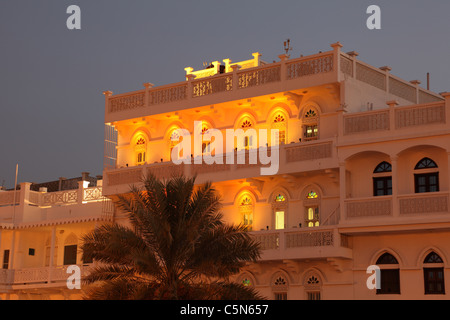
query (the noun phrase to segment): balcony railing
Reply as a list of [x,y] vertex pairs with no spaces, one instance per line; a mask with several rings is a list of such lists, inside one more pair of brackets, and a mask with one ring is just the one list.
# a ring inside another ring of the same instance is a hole
[[[56,266],[52,267],[25,268],[21,269],[0,269],[0,285],[8,285],[16,287],[20,286],[28,286],[42,284],[50,284],[50,283],[66,281],[71,274],[67,273],[67,266]],[[92,264],[85,264],[83,265],[77,265],[80,269],[82,278],[89,273],[90,268],[92,268]]]
[[262,260],[283,259],[288,258],[291,256],[298,258],[314,258],[321,257],[325,252],[331,256],[339,256],[348,257],[351,253],[350,245],[346,236],[339,233],[337,228],[323,227],[317,227],[313,228],[309,228],[263,231],[251,232],[252,237],[259,243],[262,251]]
[[[274,164],[264,164],[260,162],[259,149],[245,150],[244,154],[239,153],[228,155],[222,155],[222,164],[218,163],[208,164],[204,162],[201,164],[195,164],[195,157],[190,164],[181,164],[177,165],[172,162],[166,162],[156,163],[133,167],[124,167],[105,171],[104,187],[106,196],[111,192],[107,189],[113,186],[137,184],[141,182],[142,177],[150,173],[154,175],[158,178],[168,178],[174,175],[184,174],[185,176],[189,176],[215,173],[214,178],[218,179],[218,174],[225,173],[224,178],[229,179],[231,174],[238,176],[242,175],[240,169],[252,169],[267,168]],[[298,168],[294,164],[298,162],[312,161],[322,159],[332,159],[334,139],[327,139],[327,140],[281,145],[279,149],[279,159],[274,160],[278,161],[279,169],[279,173],[285,173],[291,170],[298,171]],[[257,155],[257,160],[255,163],[249,162],[253,155]],[[257,171],[251,174],[258,177],[261,174]],[[315,166],[315,162],[308,162],[308,166]],[[229,157],[234,157],[233,163],[230,164]],[[272,153],[270,148],[267,150],[269,155]],[[307,165],[303,169],[308,170]],[[208,178],[213,178],[210,174]]]
[[275,62],[270,64],[262,63],[255,64],[252,59],[251,65],[245,62],[244,65],[239,64],[237,68],[230,68],[237,64],[232,64],[226,68],[227,72],[223,73],[211,72],[214,68],[204,70],[209,74],[190,72],[188,75],[188,81],[157,87],[149,86],[145,89],[112,96],[112,93],[108,91],[104,92],[106,96],[106,113],[107,115],[130,110],[176,102],[184,101],[219,93],[242,91],[245,89],[262,86],[283,81],[297,79],[315,75],[326,74],[335,71],[334,64],[335,51],[340,49],[335,50],[290,60],[283,59],[279,62]]
[[348,135],[366,133],[371,133],[375,131],[383,131],[396,130],[420,126],[436,124],[446,124],[446,119],[445,102],[434,102],[426,104],[401,107],[395,107],[392,112],[388,109],[349,114],[343,116],[344,131],[344,135]]
[[[411,217],[429,217],[433,215],[438,218],[444,214],[450,214],[449,199],[449,192],[434,192],[428,193],[401,195],[395,197],[391,196],[373,197],[350,199],[345,199],[346,214],[346,218],[351,220],[357,218],[365,218],[388,217],[394,218]],[[387,220],[382,221],[387,222]]]

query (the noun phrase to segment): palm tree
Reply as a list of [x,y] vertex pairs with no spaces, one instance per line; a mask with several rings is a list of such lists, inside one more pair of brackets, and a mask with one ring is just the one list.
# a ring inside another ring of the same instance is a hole
[[162,182],[151,175],[143,180],[144,188],[131,187],[130,195],[119,197],[118,207],[128,215],[131,227],[116,223],[106,224],[85,235],[82,240],[83,261],[94,260],[99,263],[84,280],[89,285],[85,293],[85,299],[257,299],[261,298],[254,289],[229,281],[229,277],[236,274],[246,263],[256,261],[260,253],[258,243],[253,240],[242,225],[228,225],[223,222],[220,210],[220,198],[210,183],[195,187],[195,178],[175,177]]

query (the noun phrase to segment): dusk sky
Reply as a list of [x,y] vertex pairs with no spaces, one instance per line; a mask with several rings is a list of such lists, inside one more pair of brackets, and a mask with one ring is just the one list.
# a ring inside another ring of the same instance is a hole
[[[271,62],[283,53],[283,42],[289,37],[293,49],[290,56],[295,57],[331,50],[330,43],[341,42],[344,52],[357,51],[361,60],[377,67],[390,65],[393,74],[407,80],[420,80],[425,88],[427,71],[431,74],[431,90],[437,92],[450,91],[450,0],[397,0],[393,1],[327,0],[268,1],[264,0],[219,1],[187,0],[182,1],[116,0],[0,0],[0,184],[10,188],[14,186],[15,166],[19,164],[18,182],[43,182],[80,176],[82,171],[88,171],[92,176],[101,175],[103,169],[104,101],[103,91],[110,90],[115,94],[142,89],[145,82],[161,85],[183,81],[186,67],[201,69],[204,61],[221,61],[226,58],[238,61],[249,59],[252,52],[260,52],[264,61]],[[69,16],[66,12],[69,5],[78,5],[81,9],[81,30],[68,30],[65,23]],[[381,30],[369,30],[365,24],[369,16],[366,12],[368,5],[378,5],[381,9]]]

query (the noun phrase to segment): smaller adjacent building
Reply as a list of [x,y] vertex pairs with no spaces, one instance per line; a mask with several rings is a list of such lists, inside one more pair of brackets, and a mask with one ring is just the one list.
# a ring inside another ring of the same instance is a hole
[[88,271],[92,261],[82,261],[79,246],[82,235],[94,229],[97,225],[113,219],[114,206],[110,200],[102,196],[102,176],[92,177],[84,171],[80,177],[69,179],[62,178],[58,180],[42,183],[22,183],[14,190],[0,190],[0,299],[14,300],[39,299],[80,299],[80,290],[70,290],[67,286],[67,280],[70,275],[66,272],[69,265],[79,265],[82,274]]

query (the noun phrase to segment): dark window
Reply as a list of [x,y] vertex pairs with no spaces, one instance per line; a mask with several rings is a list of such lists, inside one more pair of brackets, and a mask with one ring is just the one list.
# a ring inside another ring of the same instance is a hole
[[77,263],[77,245],[70,245],[64,247],[64,265],[73,265]]
[[373,178],[373,190],[374,196],[379,196],[392,195],[392,177],[380,177],[378,178]]
[[4,250],[3,260],[3,264],[2,268],[4,269],[8,269],[9,265],[9,262],[10,250]]
[[274,295],[274,299],[277,300],[287,300],[287,293],[283,292],[281,293],[275,293]]
[[387,162],[382,162],[376,167],[373,173],[377,173],[392,172],[392,165]]
[[442,268],[424,268],[424,276],[425,294],[445,294],[444,273],[444,269]]
[[427,255],[428,256],[424,259],[424,263],[443,263],[443,261],[439,255],[434,252],[432,252]]
[[307,300],[321,300],[320,295],[320,291],[310,291],[312,292],[307,292]]
[[384,253],[383,255],[379,257],[376,263],[377,265],[380,264],[398,264],[398,262],[396,258],[392,255],[388,253]]
[[424,267],[424,280],[425,294],[445,294],[445,290],[444,271],[443,267],[436,267],[432,268],[430,264],[443,264],[443,261],[439,255],[434,252],[430,252],[424,260],[424,264],[427,264],[427,267]]
[[[391,269],[380,269],[381,281],[381,289],[377,289],[377,294],[400,294],[400,273],[398,268]],[[398,263],[397,259],[392,255],[388,253],[384,253],[384,254],[380,256],[376,263],[378,265],[397,265]]]
[[422,169],[434,168],[438,168],[437,164],[432,160],[428,158],[423,158],[423,159],[419,161],[416,165],[415,170]]
[[436,172],[435,173],[419,174],[415,174],[415,193],[440,192],[439,191],[439,174],[440,173]]
[[399,269],[381,269],[381,289],[377,289],[377,294],[400,294],[400,282]]

